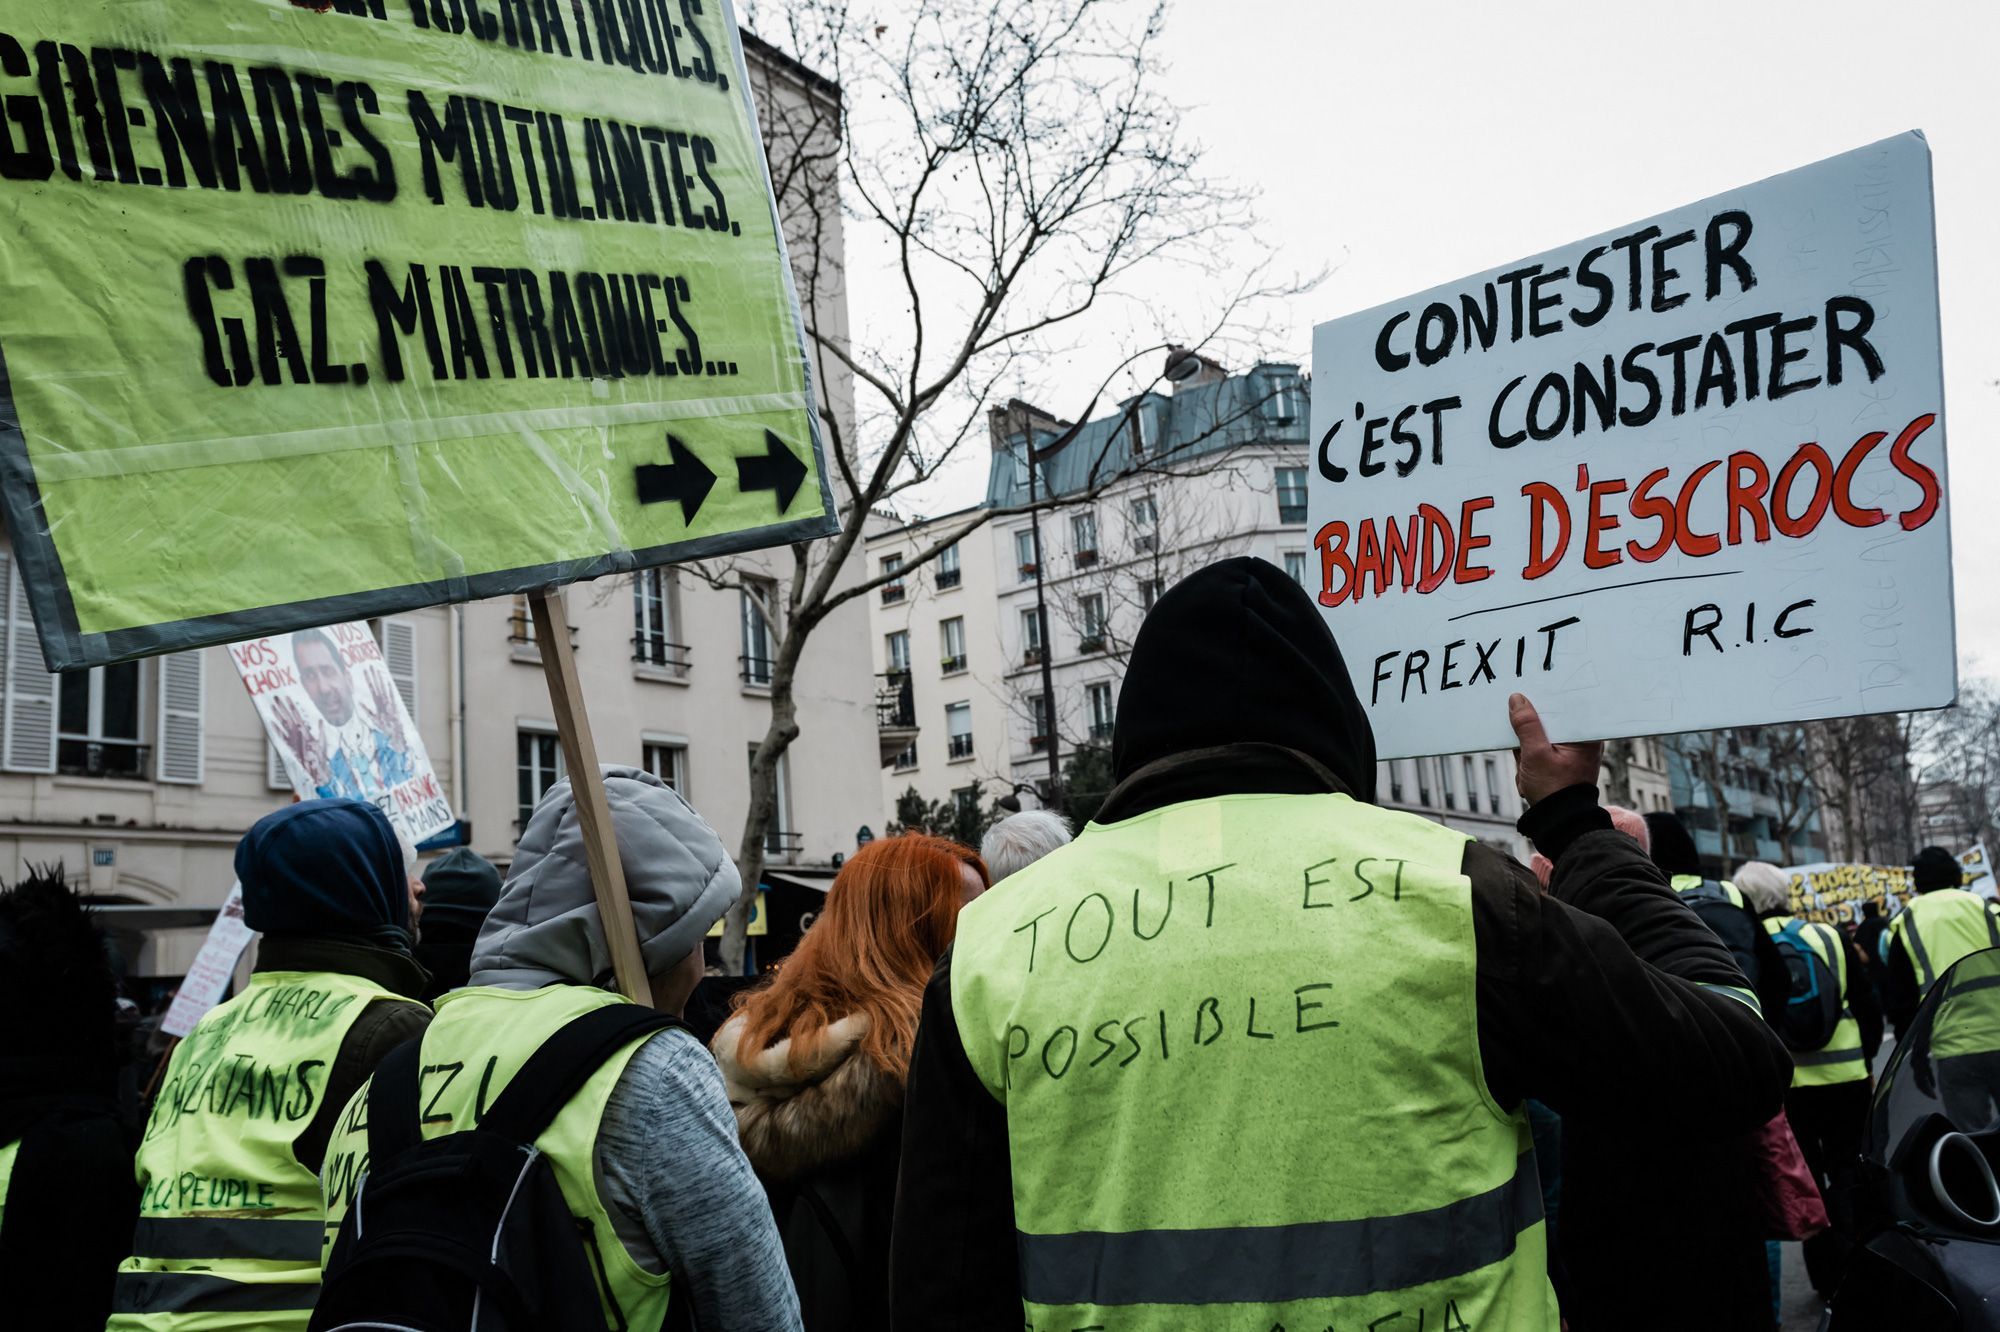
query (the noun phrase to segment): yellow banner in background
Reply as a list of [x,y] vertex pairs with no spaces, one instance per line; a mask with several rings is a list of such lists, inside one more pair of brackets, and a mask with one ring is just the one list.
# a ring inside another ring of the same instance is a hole
[[1806,920],[1827,923],[1846,923],[1860,920],[1862,905],[1870,900],[1879,903],[1885,916],[1894,915],[1908,899],[1913,887],[1911,868],[1904,866],[1884,866],[1867,864],[1822,862],[1789,868],[1791,914]]
[[734,13],[727,0],[230,0],[137,0],[109,5],[13,0],[0,22],[0,335],[18,426],[0,438],[7,520],[51,665],[67,667],[532,588],[650,564],[824,535],[838,526],[822,473],[804,335],[772,203]]

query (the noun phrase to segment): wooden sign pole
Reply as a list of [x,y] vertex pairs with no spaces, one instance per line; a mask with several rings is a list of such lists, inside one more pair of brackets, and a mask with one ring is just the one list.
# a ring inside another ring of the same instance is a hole
[[529,603],[585,847],[586,860],[619,990],[636,1003],[651,1004],[651,994],[601,775],[574,660],[565,608],[559,591],[546,589],[529,594]]

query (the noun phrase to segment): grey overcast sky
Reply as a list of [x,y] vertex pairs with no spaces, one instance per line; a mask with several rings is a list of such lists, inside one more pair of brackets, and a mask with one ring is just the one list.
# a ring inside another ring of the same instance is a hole
[[[1319,290],[1293,303],[1275,351],[1306,362],[1313,325],[1914,128],[1924,131],[1933,150],[1945,368],[1947,443],[1960,653],[1982,674],[2000,674],[2000,462],[1991,445],[2000,420],[2000,324],[1991,307],[2000,293],[1996,216],[2000,211],[2000,9],[1988,0],[1817,0],[1810,4],[1676,0],[1671,5],[1580,1],[1332,4],[1323,0],[1180,1],[1164,35],[1167,86],[1208,151],[1209,169],[1261,190],[1265,238],[1292,269],[1333,269]],[[932,512],[976,500],[986,478],[983,457],[924,498]],[[857,328],[866,327],[866,289],[856,290]]]

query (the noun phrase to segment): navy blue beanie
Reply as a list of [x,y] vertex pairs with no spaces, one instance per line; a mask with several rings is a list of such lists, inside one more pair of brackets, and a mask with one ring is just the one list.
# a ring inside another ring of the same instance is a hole
[[409,890],[401,847],[389,819],[371,803],[345,798],[298,802],[258,820],[238,845],[234,867],[242,888],[245,925],[257,931],[274,934],[355,936],[408,950]]

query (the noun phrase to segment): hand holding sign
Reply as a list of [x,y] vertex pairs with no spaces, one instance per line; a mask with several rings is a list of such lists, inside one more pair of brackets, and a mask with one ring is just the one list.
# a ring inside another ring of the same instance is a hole
[[1517,787],[1529,806],[1559,791],[1579,784],[1596,785],[1602,756],[1601,742],[1554,744],[1549,739],[1536,708],[1524,694],[1516,693],[1509,696],[1509,721],[1519,742],[1517,757]]
[[281,741],[300,763],[316,787],[330,786],[333,781],[331,762],[317,723],[308,723],[297,703],[290,698],[280,697],[272,703],[272,721]]
[[366,712],[366,720],[373,729],[387,736],[390,744],[397,752],[409,749],[402,722],[403,714],[391,685],[383,674],[372,673],[368,676],[373,706]]

